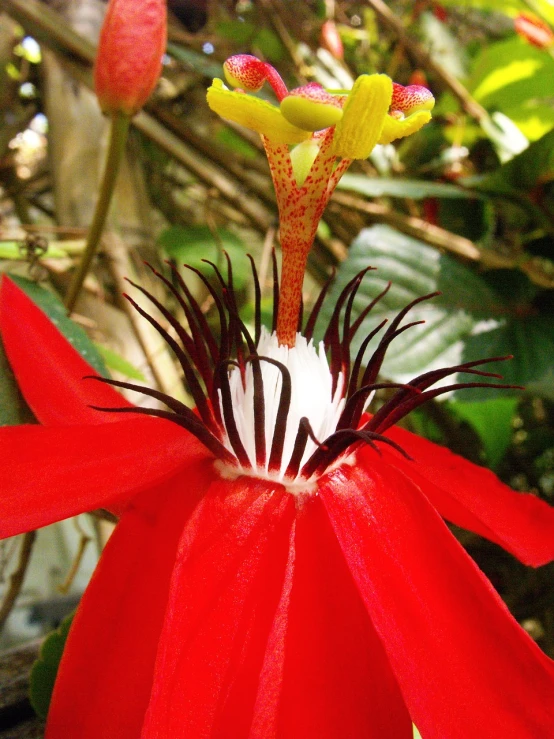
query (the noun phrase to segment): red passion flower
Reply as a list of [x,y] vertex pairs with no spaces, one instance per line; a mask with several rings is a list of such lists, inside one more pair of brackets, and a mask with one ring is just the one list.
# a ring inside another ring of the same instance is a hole
[[[391,385],[393,397],[372,417],[365,410],[388,345],[408,326],[409,304],[388,327],[377,324],[351,363],[350,341],[375,302],[354,319],[352,305],[364,271],[344,289],[320,345],[312,341],[325,288],[292,347],[285,346],[260,325],[260,292],[255,270],[256,311],[252,335],[237,314],[231,272],[226,280],[214,266],[215,286],[202,275],[219,314],[220,330],[214,334],[181,276],[160,277],[185,311],[188,327],[181,326],[152,295],[138,288],[164,314],[172,333],[137,305],[175,352],[197,406],[194,411],[155,390],[99,378],[33,302],[6,277],[0,290],[0,328],[7,354],[25,397],[42,425],[0,428],[0,534],[7,537],[88,510],[107,508],[121,515],[76,614],[61,663],[46,730],[49,739],[411,739],[413,721],[424,739],[487,737],[533,739],[554,736],[554,666],[508,612],[495,590],[448,530],[443,518],[492,539],[527,564],[538,566],[554,558],[554,510],[532,495],[512,492],[490,472],[393,425],[408,412],[446,389],[432,386],[452,373],[466,372],[481,384],[484,361],[428,372],[406,385]],[[167,410],[138,408],[125,401],[113,386],[132,388],[161,402]]]

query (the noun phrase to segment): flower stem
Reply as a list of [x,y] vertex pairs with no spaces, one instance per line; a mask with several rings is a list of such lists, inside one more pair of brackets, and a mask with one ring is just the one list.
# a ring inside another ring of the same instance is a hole
[[280,345],[284,345],[290,348],[295,346],[298,327],[298,319],[300,312],[302,297],[303,279],[306,267],[309,249],[288,248],[282,243],[282,265],[276,333]]
[[112,198],[121,160],[125,149],[131,117],[121,112],[115,112],[111,118],[110,141],[102,182],[92,222],[88,232],[85,250],[65,297],[65,304],[69,314],[73,309],[98,247]]

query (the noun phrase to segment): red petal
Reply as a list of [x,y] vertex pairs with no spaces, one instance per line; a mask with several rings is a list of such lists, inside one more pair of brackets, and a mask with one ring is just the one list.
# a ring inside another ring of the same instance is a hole
[[0,538],[37,528],[82,512],[104,507],[108,508],[125,503],[132,495],[169,477],[196,455],[206,456],[204,448],[186,432],[170,422],[143,417],[102,426],[55,428],[32,426],[5,427],[0,429]]
[[338,468],[321,486],[320,494],[349,565],[375,627],[384,644],[411,716],[425,739],[483,736],[522,739],[551,736],[554,723],[554,665],[513,619],[491,585],[460,546],[421,492],[395,469],[384,466],[377,455],[365,451],[358,454],[356,466]]
[[410,462],[393,450],[383,449],[386,459],[418,485],[443,517],[455,524],[479,534],[505,548],[527,565],[540,566],[554,559],[554,508],[532,494],[515,492],[501,482],[491,471],[473,464],[443,447],[437,445],[399,428],[393,428],[386,433],[406,450],[416,461]]
[[283,583],[291,529],[295,512],[294,499],[278,485],[272,485],[241,476],[236,482],[222,481],[214,483],[187,526],[181,540],[178,560],[173,576],[166,620],[161,636],[151,701],[141,739],[197,739],[211,737],[235,739],[247,736],[267,637]]
[[48,425],[89,424],[101,424],[119,421],[118,415],[100,412],[87,407],[93,405],[104,407],[116,407],[131,406],[113,387],[93,380],[83,380],[84,376],[97,374],[59,331],[46,315],[25,293],[5,276],[0,286],[0,330],[7,355],[25,399],[41,423]]
[[250,737],[306,739],[412,739],[412,724],[382,645],[371,623],[319,498],[314,497],[303,502],[297,516],[294,544],[289,559],[285,584],[267,646]]
[[176,478],[139,496],[124,515],[110,539],[77,612],[60,667],[47,724],[46,739],[138,739],[151,689],[155,656],[167,601],[170,578],[175,560],[177,545],[185,523],[212,476],[211,463],[205,460],[189,467]]
[[298,501],[278,487],[243,477],[234,482],[215,483],[187,526],[182,539],[156,665],[156,677],[141,739],[194,738],[243,739],[258,737],[265,739],[401,739],[413,736],[410,720],[381,644],[372,627],[319,499],[314,498],[297,510]]

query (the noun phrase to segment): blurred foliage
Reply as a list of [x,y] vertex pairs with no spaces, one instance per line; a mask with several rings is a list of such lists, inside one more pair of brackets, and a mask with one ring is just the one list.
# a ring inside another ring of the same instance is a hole
[[[412,138],[397,145],[376,148],[369,160],[353,166],[328,208],[310,262],[305,298],[311,301],[332,267],[337,267],[337,288],[368,263],[379,268],[365,277],[357,308],[376,295],[390,279],[394,285],[367,322],[367,329],[420,294],[441,290],[441,296],[418,307],[412,318],[427,321],[398,338],[384,368],[388,378],[401,381],[440,364],[511,354],[515,357],[498,368],[510,385],[527,385],[527,391],[463,393],[429,405],[412,416],[412,427],[478,462],[489,465],[511,486],[534,491],[554,504],[554,48],[539,48],[515,33],[514,18],[531,9],[543,23],[554,25],[554,8],[549,0],[431,0],[379,2],[343,0],[297,3],[278,0],[211,3],[206,25],[194,33],[172,19],[163,78],[147,112],[136,119],[132,150],[147,200],[147,227],[126,230],[124,204],[117,204],[116,229],[129,247],[123,267],[107,246],[87,284],[87,296],[124,314],[118,299],[122,278],[131,268],[142,275],[144,258],[163,271],[166,258],[205,270],[204,258],[222,265],[224,250],[231,254],[246,313],[251,316],[253,292],[245,255],[250,252],[260,266],[265,303],[271,295],[268,264],[276,223],[276,209],[267,167],[257,139],[208,113],[204,90],[229,54],[254,53],[274,62],[291,88],[312,79],[332,88],[348,87],[356,74],[383,71],[402,84],[428,84],[438,100],[433,122]],[[30,17],[17,0],[7,0],[0,21],[0,114],[4,123],[0,137],[0,268],[40,282],[35,299],[51,301],[52,291],[63,293],[76,252],[70,247],[88,224],[58,219],[54,173],[47,156],[56,132],[48,128],[45,103],[51,78],[40,74],[45,54],[58,58],[73,86],[89,85],[95,38],[78,47],[71,41],[68,17],[56,16],[55,31],[39,17]],[[518,618],[548,652],[554,655],[554,600],[551,567],[530,573],[493,545],[459,531],[460,538],[490,576]],[[137,361],[126,356],[125,346],[108,344],[104,314],[88,314],[90,302],[78,308],[110,367],[135,378]],[[4,361],[0,363],[2,422],[17,422],[19,401]],[[45,237],[49,251],[33,258],[19,247],[31,232]],[[156,352],[145,351],[144,362],[158,379]],[[341,38],[344,59],[329,41],[329,28]],[[73,329],[60,318],[59,328],[72,337]],[[179,312],[170,295],[163,296],[169,306]],[[195,287],[201,300],[206,298],[199,282]],[[332,308],[333,292],[324,311]]]

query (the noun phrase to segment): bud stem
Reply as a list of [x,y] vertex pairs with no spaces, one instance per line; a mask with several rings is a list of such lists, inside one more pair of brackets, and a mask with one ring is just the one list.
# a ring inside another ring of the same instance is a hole
[[92,222],[88,231],[87,240],[84,252],[65,297],[65,305],[69,314],[73,310],[99,244],[111,202],[121,160],[125,149],[130,123],[130,116],[121,112],[114,112],[111,117],[110,139],[105,168]]

